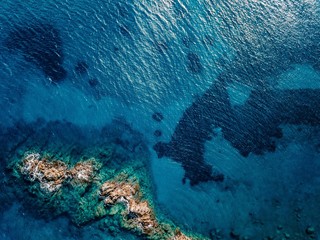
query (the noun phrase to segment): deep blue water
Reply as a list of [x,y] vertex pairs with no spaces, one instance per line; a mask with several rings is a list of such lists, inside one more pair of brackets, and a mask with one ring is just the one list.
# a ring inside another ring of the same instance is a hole
[[[67,121],[84,128],[100,128],[117,118],[122,118],[142,134],[149,148],[152,178],[156,188],[155,198],[158,206],[166,216],[187,229],[213,238],[218,228],[223,239],[261,239],[271,235],[280,240],[288,233],[292,239],[309,239],[305,231],[310,226],[315,229],[315,239],[320,228],[319,205],[320,135],[320,34],[319,1],[313,0],[293,1],[289,0],[247,1],[216,0],[190,1],[165,0],[157,1],[99,1],[79,0],[15,1],[1,1],[0,14],[0,100],[1,133],[18,122],[29,123],[38,119]],[[31,216],[13,199],[8,200],[2,191],[3,201],[12,202],[6,210],[0,213],[0,239],[94,239],[94,234],[88,226],[76,233],[66,217],[48,222]],[[105,239],[129,239],[129,236],[109,236],[106,232]],[[1,157],[2,177],[5,173],[6,158]],[[2,146],[11,141],[6,138]]]

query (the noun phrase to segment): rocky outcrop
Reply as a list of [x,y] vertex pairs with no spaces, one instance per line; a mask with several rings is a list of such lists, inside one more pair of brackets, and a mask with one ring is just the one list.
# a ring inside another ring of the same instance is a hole
[[149,201],[143,198],[143,194],[140,188],[138,181],[134,179],[129,179],[125,174],[121,174],[114,179],[107,181],[101,186],[100,192],[100,196],[103,200],[106,206],[110,207],[117,204],[123,204],[125,207],[121,213],[123,217],[123,221],[122,225],[126,228],[134,230],[137,230],[150,239],[184,240],[190,240],[194,238],[188,237],[178,229],[168,224],[160,222],[156,219],[155,213]]
[[99,167],[98,166],[99,164],[93,159],[89,159],[89,160],[81,162],[78,162],[74,167],[67,171],[67,173],[71,178],[72,179],[71,183],[78,184],[87,184],[93,181],[95,176],[95,172],[97,171]]
[[[22,174],[27,176],[30,181],[38,181],[40,184],[40,188],[48,192],[54,192],[60,189],[64,183],[70,182],[72,184],[88,184],[93,181],[94,173],[97,169],[98,164],[96,163],[94,159],[86,160],[88,161],[79,162],[72,168],[68,169],[67,164],[59,160],[54,160],[50,161],[48,157],[43,157],[38,153],[27,153],[24,158],[20,170]],[[68,179],[71,181],[66,181]]]
[[105,198],[104,203],[108,206],[116,204],[121,203],[125,205],[125,211],[122,212],[124,223],[128,228],[138,229],[144,234],[150,235],[154,234],[157,229],[159,225],[155,217],[153,209],[150,206],[149,202],[145,200],[142,200],[141,195],[139,184],[135,182],[127,180],[119,181],[117,179],[105,182],[102,186],[100,192],[100,196]]
[[41,159],[40,154],[36,153],[27,154],[23,160],[23,164],[21,168],[21,173],[27,176],[30,181],[39,181],[41,189],[43,189],[49,192],[54,192],[61,188],[62,185],[66,178],[68,178],[67,171],[67,166],[64,162],[58,161],[54,161],[50,162],[45,158]]
[[[68,161],[62,161],[44,154],[33,153],[26,153],[21,161],[16,166],[23,178],[35,183],[34,185],[39,184],[39,192],[34,192],[33,186],[29,190],[38,196],[40,202],[48,197],[52,198],[47,209],[56,208],[58,212],[68,212],[74,223],[81,225],[93,220],[104,219],[109,224],[118,218],[118,226],[134,232],[148,239],[155,240],[181,240],[204,239],[192,236],[191,238],[179,230],[173,223],[161,221],[156,216],[150,195],[140,178],[135,174],[131,168],[127,168],[111,179],[105,175],[101,173],[102,164],[93,158],[86,161],[81,161],[72,166]],[[92,183],[88,193],[87,186]]]

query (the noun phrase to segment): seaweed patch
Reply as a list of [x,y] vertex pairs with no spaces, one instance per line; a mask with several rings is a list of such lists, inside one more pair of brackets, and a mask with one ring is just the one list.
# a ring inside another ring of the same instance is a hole
[[23,55],[27,62],[31,62],[35,64],[43,71],[45,75],[53,81],[56,82],[63,80],[67,76],[67,72],[62,65],[63,63],[64,57],[62,40],[59,31],[54,26],[50,24],[39,23],[34,25],[20,26],[15,28],[9,33],[5,42],[6,47],[10,50],[20,51]]
[[320,90],[301,89],[299,90],[272,90],[266,89],[253,91],[244,105],[232,107],[225,87],[226,83],[220,76],[214,85],[210,88],[189,107],[185,111],[176,127],[169,143],[159,142],[155,144],[154,149],[157,153],[159,158],[166,156],[181,164],[185,171],[185,176],[183,180],[189,179],[191,185],[209,181],[221,181],[224,179],[223,174],[219,173],[204,161],[205,142],[211,139],[213,132],[212,130],[217,127],[221,128],[224,138],[230,142],[233,147],[237,149],[242,156],[247,157],[250,153],[261,155],[267,152],[272,152],[276,150],[276,140],[282,137],[281,124],[302,124],[314,126],[320,125],[320,112],[316,110],[320,107]]

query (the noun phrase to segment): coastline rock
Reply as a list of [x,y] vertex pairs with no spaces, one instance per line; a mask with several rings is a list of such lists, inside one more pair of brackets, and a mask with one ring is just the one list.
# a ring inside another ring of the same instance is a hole
[[67,168],[66,164],[60,161],[54,161],[50,162],[45,158],[40,158],[40,154],[36,153],[27,154],[23,161],[23,165],[21,168],[21,173],[28,176],[29,180],[33,182],[33,181],[37,180],[40,184],[40,188],[46,191],[50,192],[54,192],[60,189],[62,185],[66,178],[68,178],[67,173]]

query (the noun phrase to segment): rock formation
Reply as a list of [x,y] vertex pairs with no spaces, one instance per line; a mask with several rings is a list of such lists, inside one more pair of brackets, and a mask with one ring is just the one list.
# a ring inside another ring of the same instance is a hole
[[100,197],[104,198],[104,202],[107,207],[119,204],[123,204],[125,207],[121,213],[123,222],[122,225],[126,228],[134,230],[137,230],[150,239],[184,240],[196,239],[188,237],[178,229],[168,224],[160,222],[156,219],[155,213],[149,201],[143,198],[143,194],[140,188],[138,181],[135,179],[130,179],[124,174],[120,174],[120,175],[111,180],[106,181],[101,187],[100,192]]
[[40,188],[46,191],[50,192],[54,192],[60,189],[67,179],[70,179],[72,184],[89,184],[93,179],[95,170],[97,170],[97,164],[94,159],[86,160],[88,161],[79,162],[72,168],[68,169],[67,164],[59,160],[50,161],[48,157],[43,157],[38,153],[27,153],[22,162],[21,173],[28,176],[26,177],[32,182],[36,180],[40,183]]

